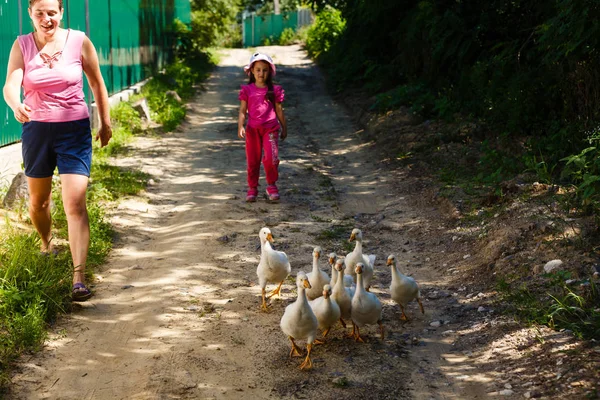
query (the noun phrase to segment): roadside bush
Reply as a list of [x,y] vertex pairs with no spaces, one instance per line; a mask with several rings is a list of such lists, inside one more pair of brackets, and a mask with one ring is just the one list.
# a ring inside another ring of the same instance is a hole
[[583,149],[580,153],[569,156],[562,159],[565,164],[561,174],[562,178],[574,183],[576,187],[576,202],[580,207],[588,212],[600,217],[600,128],[596,128],[589,136],[587,140],[590,146]]
[[342,16],[340,11],[328,6],[326,7],[317,14],[314,24],[308,30],[306,34],[306,41],[305,46],[308,53],[311,57],[318,59],[324,53],[328,52],[345,29],[346,23]]
[[297,39],[297,35],[293,28],[287,28],[282,31],[278,41],[280,46],[281,45],[290,45],[294,43]]

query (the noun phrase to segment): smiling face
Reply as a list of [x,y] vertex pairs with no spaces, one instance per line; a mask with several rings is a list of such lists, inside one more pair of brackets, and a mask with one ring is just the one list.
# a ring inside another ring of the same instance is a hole
[[255,79],[256,85],[260,87],[265,85],[270,73],[270,66],[267,62],[263,61],[257,61],[252,65],[251,72]]
[[39,35],[47,37],[54,35],[58,29],[63,16],[62,1],[56,0],[35,0],[34,2],[30,1],[29,14],[33,22],[35,28]]

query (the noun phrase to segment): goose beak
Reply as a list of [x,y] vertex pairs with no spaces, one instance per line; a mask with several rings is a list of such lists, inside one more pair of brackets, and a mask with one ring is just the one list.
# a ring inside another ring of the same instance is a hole
[[356,239],[356,235],[353,233],[352,233],[349,239],[349,243],[350,242]]
[[307,278],[303,283],[304,283],[304,287],[308,289],[311,289],[312,287],[309,281],[308,280]]
[[271,233],[268,233],[267,236],[267,240],[271,243],[275,242],[274,241],[274,239]]

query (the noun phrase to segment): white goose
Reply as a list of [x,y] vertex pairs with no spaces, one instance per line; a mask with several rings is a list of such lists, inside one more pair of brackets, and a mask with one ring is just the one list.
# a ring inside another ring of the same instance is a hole
[[[328,255],[328,259],[331,269],[331,277],[330,284],[333,288],[334,286],[338,276],[338,272],[335,268],[335,264],[337,257],[337,253],[333,252]],[[344,275],[344,286],[347,287],[352,287],[354,286],[354,282],[351,276]]]
[[400,306],[402,314],[401,317],[402,320],[409,320],[405,313],[405,308],[409,302],[416,299],[420,307],[421,312],[424,314],[424,308],[420,298],[420,291],[417,282],[411,277],[402,274],[396,267],[396,259],[394,255],[390,255],[387,259],[387,265],[391,267],[391,274],[392,278],[390,288],[391,298]]
[[352,277],[355,283],[356,281],[356,275],[355,270],[356,264],[360,262],[364,265],[363,272],[363,282],[367,291],[369,291],[372,278],[376,255],[368,255],[363,254],[362,243],[363,238],[361,229],[355,228],[351,233],[349,241],[354,241],[356,242],[354,250],[346,255],[344,262],[346,267],[345,274]]
[[287,306],[280,322],[280,326],[282,330],[288,337],[293,345],[290,353],[290,357],[297,356],[301,356],[299,347],[295,344],[295,339],[306,339],[308,352],[304,362],[300,365],[300,369],[308,369],[312,368],[312,362],[310,357],[312,346],[317,334],[318,320],[308,302],[305,291],[306,288],[311,288],[311,285],[304,272],[300,270],[296,278],[296,282],[298,290],[298,296],[295,302]]
[[352,300],[351,316],[354,328],[352,334],[356,341],[364,342],[360,335],[360,327],[377,323],[380,327],[381,339],[384,340],[384,330],[382,322],[382,307],[381,303],[375,294],[366,291],[362,281],[364,265],[361,262],[356,265],[355,271],[357,275],[357,284],[355,293]]
[[323,288],[322,293],[322,297],[319,297],[309,303],[318,320],[318,328],[323,331],[323,338],[325,338],[333,325],[340,320],[341,314],[339,305],[331,298],[332,290],[330,285],[326,284]]
[[307,278],[311,284],[311,289],[306,290],[306,294],[309,300],[313,300],[323,295],[323,289],[324,285],[329,284],[330,280],[328,274],[320,269],[318,265],[318,261],[322,252],[322,248],[318,246],[313,249],[313,266],[312,271],[307,274]]
[[[269,228],[265,227],[260,230],[259,235],[261,243],[261,257],[256,271],[262,292],[262,303],[261,308],[266,311],[268,309],[266,299],[271,297],[276,294],[280,294],[281,287],[284,281],[291,271],[291,267],[287,255],[281,251],[274,250],[271,245],[273,241],[273,236]],[[266,286],[268,282],[273,283],[279,283],[279,286],[266,296]]]
[[338,277],[332,291],[332,298],[338,305],[340,309],[341,314],[340,321],[345,329],[346,326],[344,319],[351,319],[351,308],[352,298],[354,295],[354,288],[347,288],[343,286],[344,278],[344,273],[343,260],[341,259],[337,259],[335,264],[335,268],[338,273]]

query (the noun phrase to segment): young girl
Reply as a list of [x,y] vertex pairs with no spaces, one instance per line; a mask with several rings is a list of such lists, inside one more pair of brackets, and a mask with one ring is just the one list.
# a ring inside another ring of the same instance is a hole
[[[255,53],[251,58],[249,64],[243,68],[249,76],[249,83],[242,86],[239,94],[240,106],[238,121],[238,137],[246,139],[247,175],[248,188],[246,202],[255,202],[258,194],[258,186],[261,158],[261,154],[266,177],[267,185],[266,191],[268,200],[274,202],[278,201],[280,197],[276,183],[278,179],[278,150],[279,134],[282,142],[287,136],[287,128],[282,106],[284,98],[284,92],[281,86],[273,85],[272,79],[276,72],[276,68],[271,58],[267,54]],[[244,129],[246,114],[248,114],[248,123]]]

